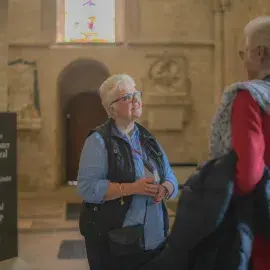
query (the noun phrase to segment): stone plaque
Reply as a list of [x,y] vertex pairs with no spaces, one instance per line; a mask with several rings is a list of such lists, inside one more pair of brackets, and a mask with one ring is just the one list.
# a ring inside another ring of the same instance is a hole
[[0,261],[1,261],[17,257],[18,253],[17,218],[17,187],[16,158],[17,154],[16,137],[16,113],[0,113],[0,186]]
[[147,55],[148,58],[154,58],[154,60],[150,66],[147,76],[142,79],[143,84],[145,113],[144,114],[144,124],[146,124],[150,131],[158,131],[162,132],[167,131],[173,131],[180,132],[184,129],[184,125],[188,120],[187,115],[191,106],[191,99],[190,92],[191,84],[188,75],[188,62],[186,57],[181,55],[171,55],[165,52],[161,55]]
[[8,112],[16,112],[17,114],[18,129],[40,129],[41,125],[41,119],[39,101],[37,66],[37,62],[31,62],[21,59],[9,62],[8,73]]
[[176,107],[170,107],[172,108],[165,107],[159,108],[161,107],[157,108],[152,108],[151,112],[150,110],[149,112],[148,119],[148,128],[153,131],[182,131],[183,127],[183,124],[185,120],[185,112],[182,110],[180,110]]

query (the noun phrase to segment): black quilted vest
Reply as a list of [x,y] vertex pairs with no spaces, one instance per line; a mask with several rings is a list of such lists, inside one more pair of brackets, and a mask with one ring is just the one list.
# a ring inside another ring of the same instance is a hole
[[[83,236],[88,237],[95,243],[104,244],[106,241],[108,231],[115,228],[121,228],[132,201],[132,196],[124,196],[124,205],[120,205],[120,199],[110,200],[102,204],[83,203],[80,218],[80,231]],[[108,170],[107,177],[111,182],[120,183],[131,183],[135,181],[135,167],[131,148],[127,142],[118,136],[113,135],[112,130],[114,126],[114,121],[110,118],[107,122],[91,131],[88,136],[89,136],[94,132],[98,132],[104,140],[108,155]],[[161,150],[155,138],[142,126],[136,123],[139,130],[141,144],[146,153],[148,158],[152,160],[156,163],[159,173],[161,179],[164,179],[165,171]],[[169,225],[168,214],[165,206],[163,203],[164,217],[164,230],[166,235],[168,233]]]

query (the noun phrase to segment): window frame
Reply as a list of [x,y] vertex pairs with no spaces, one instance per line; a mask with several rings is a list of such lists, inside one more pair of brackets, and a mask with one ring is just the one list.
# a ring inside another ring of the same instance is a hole
[[64,41],[65,37],[65,4],[66,0],[57,0],[56,15],[56,45],[74,45],[78,44],[89,45],[95,45],[99,44],[106,45],[114,44],[123,43],[125,42],[126,34],[125,36],[126,28],[126,1],[131,1],[129,0],[115,0],[115,42],[105,42],[107,43],[101,42],[66,42]]

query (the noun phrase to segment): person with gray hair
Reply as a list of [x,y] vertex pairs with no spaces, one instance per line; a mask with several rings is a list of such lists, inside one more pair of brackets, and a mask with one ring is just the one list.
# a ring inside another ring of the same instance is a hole
[[269,174],[265,166],[270,167],[270,16],[256,18],[248,23],[244,30],[245,46],[240,55],[247,73],[248,80],[244,82],[238,82],[228,86],[223,95],[222,101],[212,122],[211,141],[210,145],[211,159],[201,165],[195,173],[191,175],[185,185],[179,200],[174,224],[167,240],[167,244],[160,254],[146,264],[139,268],[139,270],[161,270],[165,269],[176,270],[215,270],[219,269],[238,270],[270,270],[270,211]]
[[83,200],[82,208],[80,216],[80,232],[84,236],[89,264],[92,270],[118,269],[131,270],[136,269],[157,255],[163,248],[169,229],[168,213],[164,200],[177,197],[178,191],[178,182],[174,175],[165,152],[152,134],[139,124],[135,122],[142,114],[142,92],[136,89],[135,81],[128,74],[117,74],[108,78],[101,86],[99,90],[102,103],[109,117],[107,122],[91,131],[85,142],[81,155],[78,174],[78,191]]
[[246,26],[244,30],[245,42],[244,49],[239,52],[241,58],[244,62],[248,75],[249,80],[256,79],[263,79],[265,76],[270,74],[270,16],[266,16],[264,17],[259,17],[249,22]]
[[[270,16],[263,16],[254,19],[247,24],[244,29],[245,44],[243,49],[239,53],[247,73],[248,81],[235,83],[225,90],[221,104],[213,120],[212,126],[211,143],[211,152],[213,159],[227,153],[233,149],[237,155],[235,186],[235,196],[244,196],[253,193],[263,177],[265,165],[270,167]],[[270,269],[270,241],[258,230],[253,241],[251,241],[252,249],[250,264],[254,270],[266,270]]]

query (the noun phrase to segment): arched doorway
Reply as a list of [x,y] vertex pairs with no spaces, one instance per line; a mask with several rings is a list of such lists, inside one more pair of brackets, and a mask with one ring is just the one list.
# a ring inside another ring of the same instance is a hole
[[66,184],[76,184],[77,170],[82,147],[89,131],[98,125],[102,124],[107,119],[107,115],[102,105],[97,91],[102,83],[109,75],[108,68],[98,61],[90,59],[78,59],[64,68],[59,77],[58,83],[60,96],[59,95],[61,122],[61,131],[60,140],[61,152],[62,182]]
[[101,124],[105,121],[107,117],[107,113],[103,108],[101,104],[100,98],[96,92],[84,92],[74,97],[69,103],[66,109],[66,170],[67,180],[70,185],[76,183],[76,179],[77,175],[78,167],[81,151],[85,140],[90,130]]

